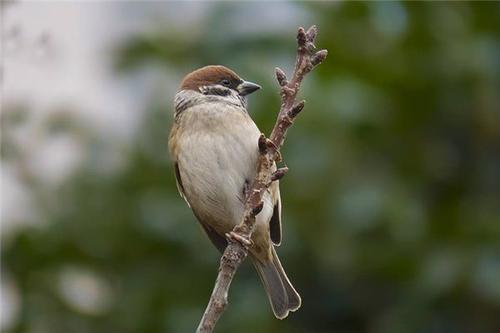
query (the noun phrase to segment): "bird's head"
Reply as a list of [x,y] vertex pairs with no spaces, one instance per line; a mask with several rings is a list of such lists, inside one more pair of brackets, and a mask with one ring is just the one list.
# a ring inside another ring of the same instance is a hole
[[182,81],[180,89],[183,90],[191,90],[199,92],[206,95],[215,95],[224,96],[236,94],[242,97],[246,96],[261,88],[259,85],[242,79],[233,71],[223,66],[217,65],[209,65],[211,66],[206,66],[189,73]]

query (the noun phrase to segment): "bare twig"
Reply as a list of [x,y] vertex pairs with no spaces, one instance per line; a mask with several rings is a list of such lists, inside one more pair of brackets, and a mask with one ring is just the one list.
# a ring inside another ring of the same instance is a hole
[[228,244],[221,258],[218,276],[213,291],[206,309],[197,329],[199,333],[212,332],[216,324],[226,307],[229,288],[236,271],[248,254],[248,247],[254,227],[256,215],[262,210],[263,204],[262,200],[264,193],[272,182],[283,177],[289,169],[285,167],[273,171],[274,164],[281,161],[280,149],[283,144],[287,130],[292,125],[295,118],[303,108],[305,101],[295,102],[302,81],[305,75],[322,62],[327,57],[327,50],[321,50],[316,52],[314,42],[317,32],[317,26],[313,26],[306,31],[301,26],[298,30],[297,37],[298,46],[296,62],[292,78],[288,80],[285,73],[280,68],[275,69],[276,78],[280,86],[281,105],[276,123],[268,140],[262,133],[258,143],[260,152],[255,179],[246,193],[246,200],[244,213],[241,223],[235,226],[232,232],[226,235]]

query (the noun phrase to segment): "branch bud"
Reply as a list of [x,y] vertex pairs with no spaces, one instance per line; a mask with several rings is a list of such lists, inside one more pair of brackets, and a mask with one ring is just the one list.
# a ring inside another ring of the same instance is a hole
[[305,100],[302,100],[293,106],[288,113],[288,116],[293,119],[295,117],[301,112],[304,107],[305,103]]
[[286,75],[284,71],[277,67],[275,69],[275,74],[278,82],[280,86],[284,86],[288,84],[288,81]]
[[297,40],[299,48],[305,46],[307,39],[306,34],[303,27],[299,27],[297,35]]
[[312,42],[308,42],[306,43],[306,47],[307,51],[311,54],[314,54],[314,52],[316,49],[316,47],[314,43]]
[[283,167],[278,169],[273,173],[271,177],[271,181],[273,181],[280,180],[288,171],[289,170],[288,167]]
[[314,42],[315,39],[317,34],[317,29],[316,25],[312,25],[307,31],[306,33],[306,37],[309,42]]
[[272,149],[276,151],[278,150],[278,148],[274,142],[272,140],[268,139],[266,141],[266,145],[268,149]]
[[328,50],[324,49],[317,52],[312,56],[311,61],[311,62],[313,66],[317,66],[318,65],[324,61],[328,54]]

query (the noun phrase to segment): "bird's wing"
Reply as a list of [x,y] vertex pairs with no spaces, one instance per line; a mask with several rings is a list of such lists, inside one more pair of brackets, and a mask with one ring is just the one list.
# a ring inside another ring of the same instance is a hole
[[211,241],[214,245],[220,252],[224,251],[227,245],[227,241],[224,237],[219,234],[212,228],[211,228],[209,224],[203,222],[203,220],[193,207],[191,207],[184,193],[184,189],[182,183],[181,175],[178,162],[175,162],[175,172],[177,187],[179,192],[181,196],[192,210],[195,216]]
[[223,252],[227,245],[227,241],[224,237],[219,234],[208,224],[203,222],[202,218],[190,204],[185,193],[181,175],[181,169],[184,167],[178,163],[178,151],[177,132],[179,129],[178,124],[174,122],[169,138],[169,147],[170,153],[174,161],[174,165],[176,182],[178,191],[180,195],[185,201],[192,210],[195,216],[211,241],[214,245],[219,251]]
[[190,208],[191,208],[190,204],[187,199],[184,193],[184,190],[180,173],[179,165],[178,162],[176,162],[174,163],[176,182],[177,188],[180,195],[185,201]]
[[270,236],[273,243],[278,246],[281,244],[282,227],[281,226],[281,201],[279,187],[279,181],[275,181],[271,186],[270,191],[271,189],[271,194],[274,199],[274,203],[273,214],[270,220]]
[[189,207],[191,207],[186,197],[181,177],[180,168],[178,161],[178,142],[177,137],[178,137],[177,133],[179,129],[177,122],[174,121],[169,137],[168,143],[170,154],[174,161],[174,165],[176,182],[177,188],[180,195],[186,202]]

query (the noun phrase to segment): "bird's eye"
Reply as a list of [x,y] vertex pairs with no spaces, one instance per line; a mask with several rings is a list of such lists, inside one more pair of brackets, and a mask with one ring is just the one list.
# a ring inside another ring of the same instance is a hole
[[230,81],[226,79],[225,79],[221,81],[222,85],[227,86],[231,85],[230,84]]

